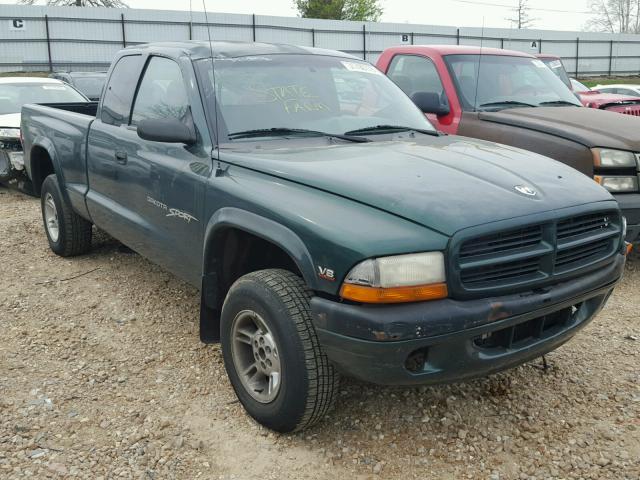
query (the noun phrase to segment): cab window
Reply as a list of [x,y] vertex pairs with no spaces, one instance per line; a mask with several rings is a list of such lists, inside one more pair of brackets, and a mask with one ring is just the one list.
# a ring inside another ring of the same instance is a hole
[[131,55],[120,58],[114,68],[110,77],[108,86],[105,91],[101,112],[101,121],[104,123],[117,126],[128,123],[131,104],[132,100],[139,77],[142,59],[140,55]]
[[189,111],[189,104],[185,85],[179,65],[175,61],[162,57],[151,57],[148,63],[136,97],[130,123],[136,126],[141,120],[150,119],[156,119],[175,118],[184,122]]
[[438,73],[436,67],[432,61],[425,57],[413,55],[396,55],[392,60],[387,73],[390,78],[410,97],[417,92],[428,92],[435,93],[441,96],[444,90]]

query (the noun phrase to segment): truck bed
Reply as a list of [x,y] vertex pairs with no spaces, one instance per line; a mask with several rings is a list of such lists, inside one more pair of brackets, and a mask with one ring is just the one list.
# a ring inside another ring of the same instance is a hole
[[68,111],[90,116],[95,117],[97,112],[98,102],[79,102],[57,103],[49,103],[37,104],[39,105],[55,109]]
[[79,103],[31,104],[23,106],[21,118],[21,132],[23,139],[25,168],[30,178],[35,181],[40,177],[46,176],[49,172],[39,172],[36,162],[32,163],[32,156],[41,154],[36,150],[34,154],[32,146],[38,138],[55,139],[55,142],[45,142],[47,153],[57,172],[64,172],[64,184],[66,193],[74,208],[83,213],[87,210],[84,204],[84,195],[88,189],[86,171],[86,140],[91,125],[95,118],[98,102]]

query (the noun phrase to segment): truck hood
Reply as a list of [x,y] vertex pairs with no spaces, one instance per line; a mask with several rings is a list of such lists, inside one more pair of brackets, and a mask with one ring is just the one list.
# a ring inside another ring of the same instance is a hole
[[20,128],[21,113],[13,113],[7,114],[0,115],[0,128]]
[[640,152],[640,137],[638,133],[638,119],[634,117],[612,112],[590,108],[572,107],[560,107],[512,108],[496,112],[482,112],[478,115],[480,120],[515,126],[554,135],[582,144],[589,148],[602,147]]
[[[301,140],[260,142],[257,148],[246,146],[244,151],[235,146],[221,150],[221,160],[338,195],[396,215],[448,235],[467,227],[597,201],[612,200],[610,194],[587,177],[573,169],[551,159],[519,149],[462,137],[418,135],[413,139],[327,146],[327,142],[313,147],[291,148]],[[529,187],[537,192],[533,197],[519,192],[515,186]]]

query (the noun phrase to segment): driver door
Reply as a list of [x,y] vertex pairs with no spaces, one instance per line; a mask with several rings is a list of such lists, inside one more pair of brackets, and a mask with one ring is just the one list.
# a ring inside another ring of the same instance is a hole
[[174,59],[152,55],[147,61],[134,101],[128,130],[137,137],[127,158],[128,183],[137,194],[129,197],[145,221],[140,227],[137,243],[141,253],[197,286],[201,278],[202,243],[204,230],[203,217],[205,189],[212,165],[210,147],[206,148],[206,132],[197,132],[197,141],[191,145],[146,140],[136,136],[137,125],[144,120],[162,120],[170,117],[178,120],[195,129],[192,105],[199,100],[196,88],[186,88],[190,84],[195,85],[195,81],[191,82],[193,73],[188,61],[183,66]]

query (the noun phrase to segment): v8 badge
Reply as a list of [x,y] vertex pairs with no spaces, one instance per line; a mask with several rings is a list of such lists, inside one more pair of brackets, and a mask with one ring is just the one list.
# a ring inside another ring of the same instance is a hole
[[318,273],[319,277],[325,280],[331,281],[335,281],[335,275],[334,271],[326,267],[318,266]]

